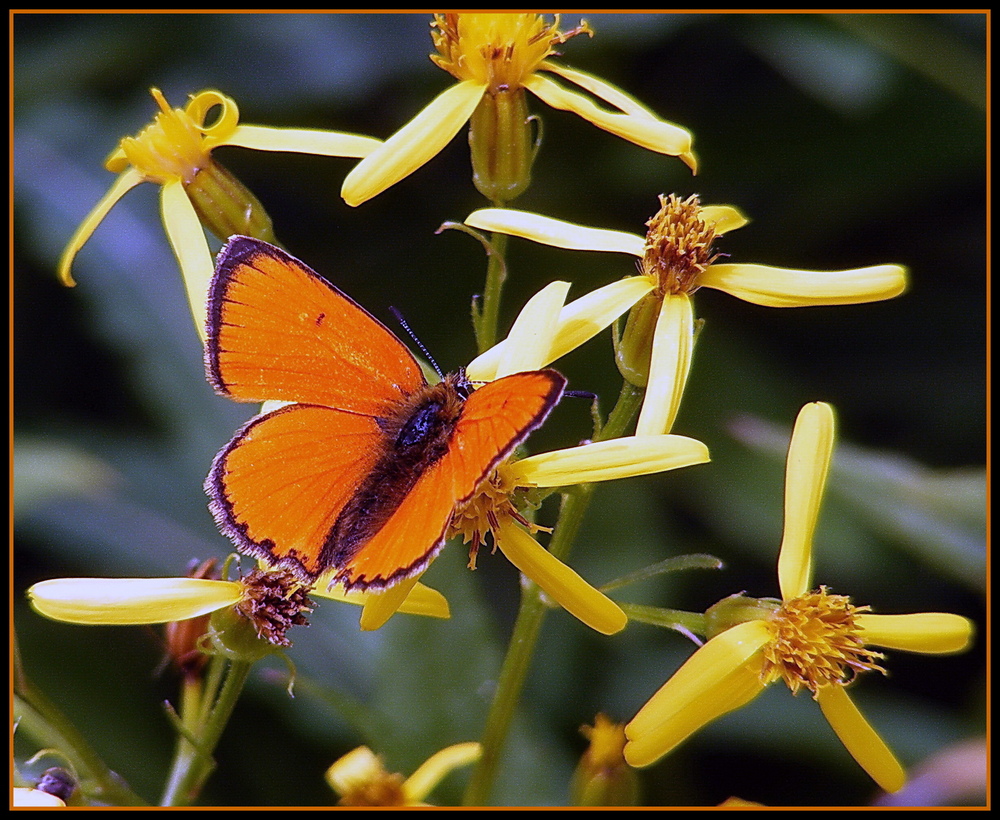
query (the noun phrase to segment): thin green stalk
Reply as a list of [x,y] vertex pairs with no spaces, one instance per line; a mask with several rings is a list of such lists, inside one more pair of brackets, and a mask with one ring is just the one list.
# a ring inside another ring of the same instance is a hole
[[[201,719],[205,698],[212,696],[204,690],[202,697],[182,697],[182,715],[183,727],[190,736],[179,738],[174,763],[161,802],[161,806],[187,806],[193,803],[214,767],[212,756],[216,746],[230,718],[251,670],[253,663],[244,661],[229,661],[229,668],[220,692],[212,703],[206,719]],[[195,694],[191,691],[185,694]]]
[[475,326],[475,330],[478,352],[481,353],[493,346],[497,341],[500,301],[506,270],[504,261],[508,236],[501,233],[494,233],[491,238],[492,251],[488,257],[488,267],[481,307]]
[[[473,772],[463,798],[465,806],[486,806],[492,790],[504,745],[509,732],[548,608],[542,600],[540,590],[533,582],[523,587],[520,607],[481,740],[483,753]],[[593,485],[583,485],[575,493],[565,495],[549,548],[553,555],[563,561],[567,560],[593,494]],[[602,440],[622,435],[638,412],[644,391],[626,382],[607,422],[595,439]]]

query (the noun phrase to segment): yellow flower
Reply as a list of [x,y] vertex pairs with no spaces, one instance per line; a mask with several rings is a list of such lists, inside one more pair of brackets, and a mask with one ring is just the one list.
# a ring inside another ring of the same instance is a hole
[[589,746],[582,756],[573,775],[570,788],[571,802],[573,806],[633,806],[638,804],[638,781],[636,773],[627,765],[623,755],[623,750],[626,740],[623,725],[614,722],[604,714],[598,713],[593,726],[582,726],[581,733],[589,740]]
[[[252,572],[244,579],[234,581],[199,578],[62,578],[39,582],[28,590],[29,602],[37,612],[54,620],[85,625],[133,625],[175,622],[196,618],[229,607],[259,607],[259,586],[254,579],[259,576]],[[449,618],[447,602],[439,592],[418,584],[399,608],[400,612]],[[366,593],[345,593],[316,588],[308,594],[363,605],[368,597]],[[259,573],[272,576],[278,573]]]
[[[510,201],[524,186],[532,149],[510,132],[527,128],[524,88],[555,109],[571,111],[603,129],[650,150],[679,157],[694,170],[696,165],[690,132],[663,121],[627,94],[598,78],[566,68],[549,59],[555,48],[577,34],[591,31],[585,25],[565,33],[559,31],[559,17],[550,23],[543,15],[532,13],[435,14],[432,37],[438,53],[430,58],[458,80],[349,173],[342,188],[343,199],[351,206],[359,205],[401,180],[435,156],[471,118],[474,128],[470,137],[477,185],[491,201]],[[547,75],[555,74],[617,110],[608,111],[583,94],[568,90]],[[500,168],[486,168],[489,162],[497,163]]]
[[381,759],[365,746],[358,747],[334,762],[324,775],[327,782],[340,798],[338,805],[357,807],[429,806],[423,800],[445,776],[458,767],[468,765],[479,759],[482,751],[480,743],[468,742],[447,747],[431,756],[408,779],[386,770]]
[[[606,635],[622,630],[628,621],[620,607],[541,546],[522,526],[528,523],[519,515],[510,497],[519,489],[558,487],[654,473],[709,461],[708,449],[703,443],[687,437],[662,435],[626,437],[535,455],[501,464],[465,507],[456,511],[451,530],[473,544],[473,554],[489,530],[498,549],[528,578],[537,584],[548,596],[587,625]],[[499,378],[510,373],[539,369],[606,325],[606,301],[583,298],[568,306],[562,306],[570,284],[556,281],[535,295],[520,313],[507,339],[469,365],[466,372],[471,380]]]
[[617,284],[615,308],[634,296],[624,308],[634,307],[619,348],[619,365],[627,379],[647,390],[635,431],[641,435],[669,433],[677,412],[691,362],[695,325],[691,295],[701,287],[715,288],[755,304],[776,307],[855,304],[892,298],[906,290],[906,269],[897,265],[882,265],[843,271],[812,271],[783,269],[754,264],[716,263],[715,238],[748,223],[747,217],[731,206],[702,206],[694,195],[683,201],[673,195],[660,198],[661,210],[649,220],[647,236],[580,226],[529,212],[495,208],[477,210],[464,221],[471,227],[518,236],[548,245],[570,249],[626,253],[640,258],[641,274]]
[[[862,671],[883,671],[877,662],[883,656],[867,647],[874,646],[933,654],[955,653],[967,649],[972,637],[971,621],[948,612],[899,615],[873,615],[867,606],[853,606],[847,596],[831,594],[825,586],[812,591],[812,540],[834,443],[834,414],[828,403],[806,404],[797,419],[787,458],[785,494],[785,526],[777,568],[782,601],[764,599],[757,601],[740,596],[720,602],[708,614],[720,625],[713,635],[639,711],[626,728],[625,758],[634,767],[652,764],[707,723],[753,700],[768,684],[782,678],[794,693],[804,688],[812,692],[828,722],[855,759],[885,791],[898,791],[905,782],[904,769],[850,699],[845,687]],[[734,625],[725,622],[725,612],[733,614]]]
[[[261,150],[317,154],[327,156],[364,157],[382,142],[376,139],[352,134],[305,129],[289,129],[240,124],[236,101],[212,89],[191,96],[185,109],[171,109],[159,90],[152,88],[152,94],[160,109],[149,126],[135,137],[125,137],[104,164],[119,177],[78,228],[62,253],[57,272],[65,285],[74,285],[70,269],[77,253],[117,201],[132,188],[145,181],[161,185],[161,215],[170,242],[183,273],[197,328],[204,339],[205,302],[214,264],[202,224],[223,240],[238,232],[273,242],[270,219],[250,192],[212,157],[212,150],[221,146],[235,146]],[[206,117],[216,106],[221,110],[214,122],[207,125]]]

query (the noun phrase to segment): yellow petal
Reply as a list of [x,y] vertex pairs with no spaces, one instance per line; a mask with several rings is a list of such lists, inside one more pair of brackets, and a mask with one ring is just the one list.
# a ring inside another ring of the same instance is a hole
[[604,634],[614,634],[625,627],[627,618],[623,611],[609,598],[586,582],[574,571],[538,544],[529,534],[510,521],[501,524],[498,545],[506,557],[527,577],[533,581],[550,597],[569,612],[590,627]]
[[805,593],[811,587],[812,571],[812,543],[834,444],[835,432],[835,420],[832,407],[827,403],[815,402],[804,406],[799,414],[793,431],[786,462],[784,510],[784,528],[778,563],[778,580],[783,600],[789,600]]
[[539,70],[546,70],[556,74],[570,81],[617,108],[623,112],[634,116],[659,119],[654,113],[633,97],[617,87],[595,76],[578,70],[573,69],[545,59],[539,66]]
[[327,783],[337,794],[342,796],[369,783],[376,783],[385,776],[385,770],[380,759],[366,746],[360,746],[344,755],[328,767],[324,777]]
[[357,206],[409,175],[441,151],[469,119],[486,89],[486,85],[467,79],[450,87],[439,95],[409,122],[358,164],[347,176],[342,188],[342,197],[349,206]]
[[749,219],[740,211],[734,207],[726,205],[706,205],[699,208],[699,216],[705,222],[712,225],[716,234],[721,235],[744,226],[749,223]]
[[126,625],[149,624],[190,619],[236,603],[241,599],[243,592],[242,584],[228,581],[190,578],[127,579],[123,578],[66,578],[39,582],[28,590],[29,600],[34,609],[46,617],[66,622],[91,625]]
[[[441,592],[417,582],[398,609],[401,614],[412,614],[445,619],[450,618],[449,603]],[[321,577],[310,591],[310,595],[363,606],[368,598],[379,593],[363,591],[345,591],[340,585],[329,588]]]
[[401,607],[420,577],[419,575],[405,579],[383,591],[369,594],[364,603],[360,621],[360,628],[364,631],[376,630],[386,623]]
[[625,232],[587,227],[529,212],[512,209],[488,208],[475,211],[465,219],[465,224],[478,229],[498,232],[565,249],[616,252],[642,257],[644,253],[645,239],[640,236]]
[[467,742],[446,747],[428,758],[403,784],[403,791],[409,803],[423,800],[444,777],[455,769],[473,763],[481,757],[482,747],[478,742]]
[[15,787],[12,792],[12,803],[13,807],[63,807],[66,805],[64,801],[58,797],[47,792],[36,789],[19,787]]
[[715,288],[752,303],[772,307],[794,307],[857,304],[888,299],[900,295],[906,289],[906,269],[896,265],[882,265],[843,271],[814,271],[783,269],[754,264],[719,264],[710,266],[696,279],[699,286]]
[[609,112],[595,105],[590,99],[567,89],[536,72],[526,79],[523,84],[547,104],[556,109],[572,111],[595,125],[642,147],[663,154],[677,156],[695,172],[697,165],[692,149],[692,138],[690,133],[679,126],[646,116]]
[[550,353],[557,330],[558,318],[571,283],[557,281],[549,284],[529,299],[513,323],[496,370],[496,378],[519,372],[536,370],[552,360]]
[[[559,314],[548,361],[544,361],[540,366],[546,365],[579,346],[606,328],[617,318],[651,290],[655,284],[649,277],[633,276],[602,287],[564,306]],[[507,344],[506,339],[486,351],[471,362],[466,369],[467,376],[474,381],[490,381],[496,378],[497,366]]]
[[138,170],[130,167],[119,174],[112,186],[77,228],[62,254],[57,268],[59,277],[63,284],[69,286],[75,285],[71,272],[71,267],[76,254],[89,238],[98,225],[122,196],[129,190],[145,180]]
[[862,637],[865,643],[888,648],[930,654],[945,654],[963,651],[969,647],[973,636],[973,623],[967,619],[954,614],[933,612],[896,615],[863,614],[857,615],[857,623],[864,630]]
[[690,369],[694,338],[694,323],[692,302],[688,294],[668,294],[663,300],[654,333],[648,382],[636,428],[636,435],[659,435],[669,433],[678,412]]
[[824,715],[842,742],[854,758],[884,791],[895,792],[902,788],[906,779],[905,771],[888,747],[863,716],[842,686],[823,686],[817,694],[817,700]]
[[168,239],[180,266],[196,329],[203,344],[207,336],[206,330],[208,289],[214,270],[213,258],[203,229],[196,212],[181,184],[178,180],[162,185],[160,202],[162,218]]
[[505,476],[518,486],[557,487],[650,474],[710,461],[708,448],[700,441],[682,436],[670,435],[666,436],[634,436],[587,444],[576,447],[539,454],[512,463],[504,468]]
[[251,125],[239,125],[222,144],[259,150],[291,152],[340,157],[365,157],[384,143],[375,138],[354,134],[312,129],[277,128]]
[[757,696],[765,688],[760,679],[761,663],[760,648],[771,638],[770,633],[763,621],[747,621],[723,632],[698,649],[641,709],[624,729],[629,741],[625,748],[625,758],[632,766],[644,766],[655,762],[700,728],[719,717],[744,705]]

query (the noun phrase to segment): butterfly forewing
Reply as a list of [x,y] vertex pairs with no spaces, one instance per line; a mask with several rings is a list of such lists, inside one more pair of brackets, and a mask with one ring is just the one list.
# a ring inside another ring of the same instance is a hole
[[384,416],[405,397],[426,384],[418,364],[408,350],[383,324],[305,265],[276,247],[245,237],[233,237],[220,254],[209,294],[208,339],[205,358],[210,382],[223,394],[240,401],[262,401],[273,399],[318,404],[375,416]]

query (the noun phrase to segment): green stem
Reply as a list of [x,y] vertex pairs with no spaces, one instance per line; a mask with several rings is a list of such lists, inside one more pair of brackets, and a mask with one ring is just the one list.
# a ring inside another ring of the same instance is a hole
[[[481,740],[483,753],[473,772],[463,798],[465,806],[485,806],[492,790],[504,744],[512,723],[545,616],[548,609],[536,584],[530,583],[523,587],[520,607]],[[567,560],[593,494],[593,485],[584,485],[571,494],[565,494],[549,549],[553,555],[563,561]],[[604,440],[622,435],[638,412],[644,391],[626,382],[615,407],[595,440]]]
[[476,341],[479,354],[496,344],[499,322],[499,306],[505,275],[505,255],[508,235],[494,232],[491,239],[491,251],[488,257],[488,266],[481,307],[475,327]]
[[[182,714],[183,728],[188,732],[179,737],[174,762],[161,802],[160,806],[187,806],[193,803],[214,767],[212,756],[221,735],[231,716],[253,664],[245,661],[229,661],[229,668],[220,692],[204,718],[206,700],[212,697],[212,687],[186,686],[182,696]],[[224,662],[219,658],[212,661]]]

